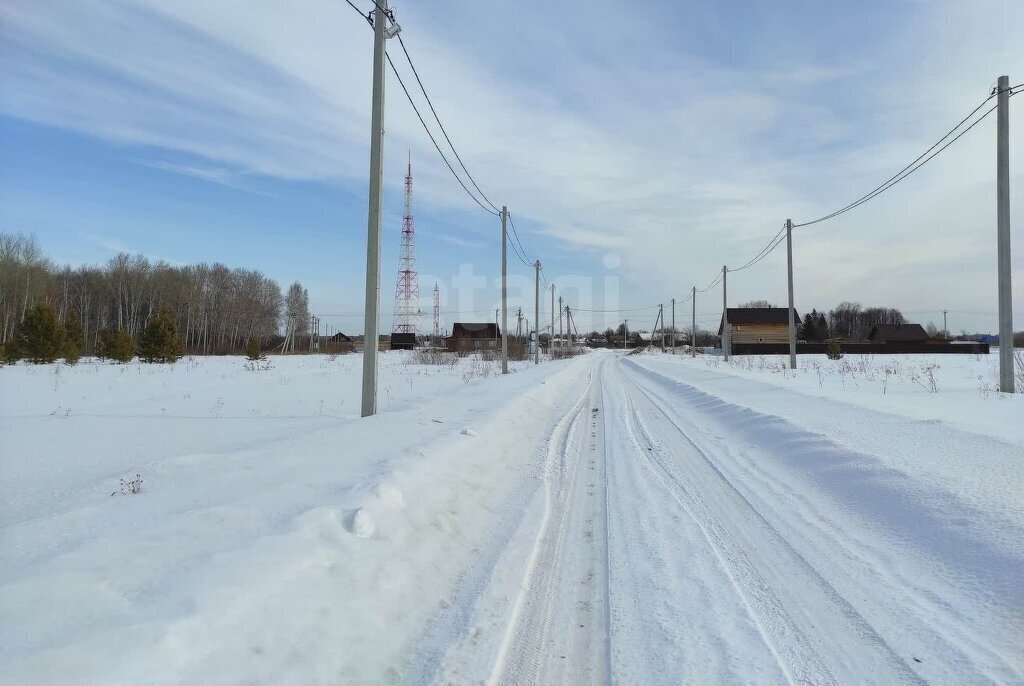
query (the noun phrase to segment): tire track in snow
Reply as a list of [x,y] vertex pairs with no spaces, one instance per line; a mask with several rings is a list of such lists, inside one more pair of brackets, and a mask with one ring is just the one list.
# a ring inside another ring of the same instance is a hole
[[[1018,526],[987,519],[989,513],[952,493],[890,466],[885,456],[858,452],[828,435],[803,429],[792,420],[732,402],[679,377],[630,360],[625,367],[641,381],[646,392],[715,464],[742,496],[802,557],[920,679],[965,682],[1018,683],[1021,679],[1019,651],[1013,637],[1020,637],[1020,584],[1012,570],[1020,569],[1020,558],[995,542],[1020,540]],[[850,407],[851,411],[866,414],[888,434],[907,420],[884,413]],[[945,429],[949,443],[972,443],[959,429]]]
[[[603,444],[599,422],[601,413],[600,370],[593,371],[584,396],[556,429],[557,440],[552,440],[546,478],[546,511],[508,629],[488,683],[513,684],[542,684],[581,680],[587,683],[607,682],[610,674],[610,640],[608,614],[606,492],[602,483],[599,499],[596,480],[604,477]],[[595,538],[597,514],[603,523]],[[600,622],[602,628],[595,632],[594,623]]]
[[[853,678],[863,681],[873,679],[878,683],[920,682],[919,678],[871,628],[750,504],[713,462],[639,384],[622,372],[616,363],[616,377],[624,382],[622,386],[631,411],[627,428],[647,464],[688,515],[696,521],[746,605],[791,683],[831,684]],[[661,444],[642,420],[636,406],[637,393],[642,404],[654,409],[660,426],[670,428],[670,434],[684,439]],[[687,460],[687,469],[674,470],[658,453],[688,453],[698,459]],[[802,593],[793,593],[795,585],[800,584]]]

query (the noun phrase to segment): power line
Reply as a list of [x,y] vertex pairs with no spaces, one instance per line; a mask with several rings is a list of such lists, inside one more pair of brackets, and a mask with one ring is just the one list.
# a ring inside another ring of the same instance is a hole
[[[523,246],[518,234],[510,212],[508,216],[509,223],[512,229],[515,241],[511,243],[520,260],[528,267],[533,267],[534,265],[529,260],[527,256],[527,252]],[[518,244],[518,251],[515,250],[517,242]]]
[[398,34],[397,38],[416,79],[432,113],[452,151],[461,167],[474,187],[487,204],[495,211],[499,211],[497,207],[490,201],[480,188],[466,167],[454,146],[432,103],[409,53],[400,34]]
[[362,11],[350,0],[344,0],[353,9],[365,20],[372,26],[372,20],[369,14],[364,15]]
[[455,178],[469,196],[486,212],[498,217],[498,212],[493,211],[481,203],[479,199],[473,194],[455,171],[451,164],[441,149],[432,133],[426,124],[421,114],[404,83],[389,54],[385,53],[388,62],[402,89],[428,136],[436,149]]
[[609,309],[597,309],[573,308],[573,311],[577,312],[600,313],[615,313],[630,312],[643,311],[660,307],[657,305],[652,305],[643,307],[631,308]]
[[[901,181],[935,157],[991,113],[995,109],[995,105],[978,119],[947,143],[937,150],[935,149],[954,133],[977,113],[990,100],[996,95],[992,93],[954,127],[923,153],[893,176],[862,197],[847,205],[835,211],[813,220],[799,223],[793,223],[793,229],[822,222],[847,212],[881,194]],[[926,158],[933,150],[936,151]]]
[[773,251],[781,243],[785,229],[785,224],[780,230],[756,256],[740,267],[732,269],[727,269],[728,272],[737,272],[742,271],[754,265],[763,259]]
[[724,274],[720,271],[712,282],[703,288],[701,289],[697,289],[696,293],[703,293],[708,291],[715,287],[721,280]]

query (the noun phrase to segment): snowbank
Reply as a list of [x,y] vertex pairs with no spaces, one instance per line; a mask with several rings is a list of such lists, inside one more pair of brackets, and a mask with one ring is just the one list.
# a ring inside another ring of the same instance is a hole
[[[408,355],[382,355],[380,416],[365,420],[352,418],[358,408],[359,356],[274,358],[271,371],[247,371],[241,358],[188,359],[172,367],[87,363],[77,366],[16,367],[0,369],[3,500],[0,506],[0,680],[4,683],[362,683],[392,680],[411,669],[405,661],[413,645],[431,635],[430,620],[453,600],[465,569],[476,565],[486,574],[488,558],[514,531],[539,484],[548,422],[583,367],[577,362],[515,365],[516,375],[481,380],[477,362],[435,367],[406,364]],[[111,496],[121,478],[139,473],[144,481],[139,494]]]

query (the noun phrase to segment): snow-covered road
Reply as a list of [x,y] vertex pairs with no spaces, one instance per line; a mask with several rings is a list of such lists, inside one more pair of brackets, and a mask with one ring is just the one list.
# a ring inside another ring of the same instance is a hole
[[[811,683],[1019,682],[1022,676],[1019,646],[1022,624],[1020,520],[1000,522],[945,493],[913,483],[873,456],[858,453],[778,418],[730,405],[627,357],[597,354],[584,401],[571,410],[547,473],[548,511],[495,673],[500,683]],[[992,440],[990,451],[1016,449]],[[963,435],[964,444],[975,445],[981,437]],[[958,432],[947,430],[947,440],[956,441]]]
[[[770,684],[1024,683],[1024,427],[1004,420],[1019,415],[1024,397],[994,399],[971,388],[974,361],[942,362],[969,384],[942,397],[886,378],[875,403],[865,376],[849,403],[843,386],[830,390],[808,372],[760,378],[756,369],[666,355],[596,351],[572,360],[516,365],[511,375],[495,378],[496,365],[468,357],[443,367],[418,365],[408,354],[384,356],[385,410],[369,420],[357,419],[358,358],[274,358],[272,370],[252,371],[238,358],[195,359],[173,367],[84,363],[74,368],[17,366],[1,372],[0,684],[609,683],[636,684],[721,683]],[[144,474],[141,494],[110,497],[120,477]]]

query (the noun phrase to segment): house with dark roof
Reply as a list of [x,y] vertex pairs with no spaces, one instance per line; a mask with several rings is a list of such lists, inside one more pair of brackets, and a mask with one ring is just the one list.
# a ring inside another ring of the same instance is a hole
[[[789,308],[771,307],[769,308],[728,308],[720,323],[718,334],[722,336],[726,320],[731,328],[731,341],[732,345],[751,343],[789,343]],[[794,308],[794,320],[798,326],[800,319]]]
[[500,330],[496,323],[475,323],[457,322],[453,324],[451,335],[445,338],[445,349],[456,352],[468,352],[476,350],[496,350],[500,348]]
[[867,339],[872,343],[903,343],[926,344],[931,342],[931,338],[920,324],[896,324],[895,325],[883,324],[873,326]]
[[354,342],[352,338],[340,332],[330,335],[326,340],[324,347],[326,352],[332,353],[345,352],[351,352],[354,348]]
[[393,332],[390,337],[391,350],[414,350],[416,343],[416,333],[405,333]]

